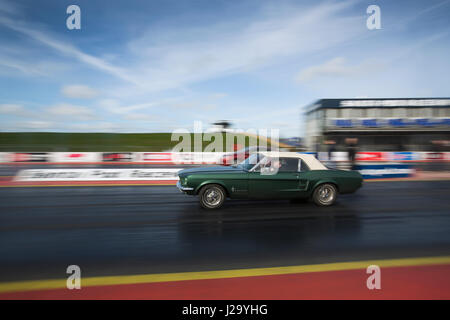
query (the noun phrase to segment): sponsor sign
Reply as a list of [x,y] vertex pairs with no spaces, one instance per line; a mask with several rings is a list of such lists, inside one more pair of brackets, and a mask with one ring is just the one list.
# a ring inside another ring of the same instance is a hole
[[172,160],[174,163],[185,164],[204,164],[208,163],[212,164],[215,163],[219,163],[224,153],[206,152],[181,152],[177,153],[172,153]]
[[172,153],[152,152],[147,153],[140,153],[138,157],[138,161],[143,162],[157,164],[194,164],[219,163],[221,156],[225,153],[213,152],[180,152]]
[[384,156],[384,152],[358,152],[355,157],[356,161],[386,161],[386,159]]
[[400,128],[411,127],[424,127],[445,126],[449,126],[449,119],[444,118],[436,119],[419,118],[417,119],[330,119],[327,123],[327,125],[344,128],[351,127],[363,127],[367,128],[388,127]]
[[355,166],[355,170],[359,171],[361,175],[362,175],[364,179],[370,179],[391,178],[395,178],[408,177],[415,173],[415,171],[410,165],[406,164],[381,164],[367,165],[361,164]]
[[10,153],[9,156],[9,161],[12,162],[47,162],[49,158],[49,154],[47,153]]
[[386,152],[384,153],[387,161],[415,161],[420,160],[420,158],[418,154],[413,152]]
[[422,160],[429,161],[443,161],[447,158],[446,157],[445,153],[441,152],[422,152]]
[[9,162],[9,153],[5,152],[0,152],[0,163],[4,163]]
[[127,153],[103,153],[102,156],[102,161],[105,162],[133,162],[135,159],[135,153],[129,152]]
[[344,151],[335,151],[337,152],[332,152],[330,158],[330,154],[327,152],[319,152],[318,155],[320,161],[348,161],[348,153]]
[[397,107],[404,106],[402,107],[411,106],[417,107],[430,106],[446,106],[450,105],[450,99],[379,99],[381,100],[376,99],[372,100],[368,99],[366,100],[344,100],[340,101],[340,106],[345,107],[374,107],[378,106],[387,107]]
[[138,161],[150,163],[172,163],[172,153],[152,152],[141,152],[143,153],[139,153],[138,160]]
[[133,180],[178,180],[177,172],[183,169],[176,168],[178,169],[41,169],[43,170],[33,169],[20,170],[14,179],[16,181],[110,181]]
[[93,152],[54,152],[56,153],[51,153],[51,162],[69,162],[73,163],[94,162],[101,162],[102,158],[101,157],[101,153]]

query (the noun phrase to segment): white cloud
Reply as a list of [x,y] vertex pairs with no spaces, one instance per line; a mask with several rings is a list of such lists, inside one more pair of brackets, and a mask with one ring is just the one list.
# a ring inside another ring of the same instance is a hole
[[[180,87],[196,82],[231,74],[246,72],[275,63],[292,56],[300,56],[335,46],[351,39],[366,31],[359,26],[364,18],[347,16],[341,12],[348,7],[350,2],[346,2],[320,4],[311,8],[292,8],[283,12],[277,12],[246,23],[229,23],[226,28],[219,24],[209,26],[205,28],[189,28],[178,29],[178,34],[167,38],[171,40],[156,40],[165,38],[151,30],[144,36],[130,42],[129,47],[132,53],[136,55],[140,81],[147,91],[156,91]],[[172,30],[167,30],[168,35],[175,34]],[[194,34],[196,41],[192,40]]]
[[210,97],[214,99],[221,99],[229,96],[228,95],[227,93],[213,93],[215,94],[211,94]]
[[210,103],[206,103],[199,101],[183,101],[185,102],[171,103],[167,104],[167,107],[180,110],[185,109],[193,111],[196,110],[205,110],[205,111],[209,110],[213,110],[217,108],[218,107],[214,104]]
[[0,104],[0,114],[4,114],[18,116],[27,116],[30,114],[29,113],[22,105],[16,104]]
[[147,121],[145,122],[158,121],[159,119],[159,117],[152,115],[140,113],[129,113],[131,114],[126,114],[123,118],[127,120],[136,121]]
[[92,110],[86,107],[82,106],[78,106],[65,103],[62,103],[49,108],[45,110],[49,115],[67,119],[68,122],[72,119],[83,120],[93,120],[97,118]]
[[83,85],[67,85],[62,87],[61,92],[64,96],[71,98],[86,99],[90,99],[94,98],[98,95],[98,91],[95,90],[87,86]]
[[327,61],[322,64],[308,67],[298,73],[295,80],[300,83],[308,82],[317,78],[326,77],[342,77],[359,75],[372,72],[377,69],[379,70],[383,66],[381,63],[373,62],[365,62],[360,64],[352,65],[346,64],[346,60],[342,57],[337,57]]
[[107,122],[96,122],[92,123],[76,123],[68,124],[65,129],[71,131],[76,130],[74,131],[93,132],[113,132],[117,131],[120,127],[117,125],[113,123]]
[[133,111],[151,108],[159,104],[154,102],[137,104],[127,105],[121,105],[121,102],[116,99],[104,99],[100,101],[99,102],[99,106],[109,111],[110,112],[118,114],[126,114]]
[[19,71],[24,74],[31,75],[36,75],[41,76],[45,75],[45,71],[41,68],[37,68],[35,64],[30,64],[23,61],[4,56],[0,56],[0,66],[4,69],[12,69],[11,72],[15,72]]
[[52,122],[47,121],[31,120],[33,121],[28,121],[18,122],[14,124],[14,130],[37,130],[39,131],[53,128],[55,124]]
[[[44,59],[38,59],[37,61],[34,55],[32,59],[21,56],[21,53],[9,52],[7,51],[15,51],[13,50],[6,50],[4,48],[0,48],[1,52],[0,53],[0,73],[6,75],[10,77],[24,76],[31,76],[40,77],[45,76],[47,77],[53,75],[63,73],[61,72],[66,71],[68,66],[60,62],[53,61],[49,61]],[[9,47],[6,49],[10,49]]]
[[140,84],[122,68],[116,67],[97,57],[85,53],[71,44],[60,41],[53,38],[43,32],[38,30],[35,26],[31,26],[23,23],[23,22],[11,19],[5,16],[0,15],[0,24],[25,35],[36,41],[53,49],[64,55],[74,58],[90,66],[113,75],[127,82],[133,83],[135,86]]

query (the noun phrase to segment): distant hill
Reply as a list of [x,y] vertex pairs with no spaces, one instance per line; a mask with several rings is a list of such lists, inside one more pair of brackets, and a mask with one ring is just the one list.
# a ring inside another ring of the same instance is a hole
[[[167,151],[172,149],[179,141],[171,141],[171,133],[57,133],[41,132],[37,133],[23,132],[0,132],[0,151],[7,152],[45,152],[68,151],[100,152],[151,151]],[[249,145],[250,141],[246,135],[244,147]],[[212,142],[207,141],[203,141],[203,149]],[[225,134],[222,134],[223,144],[225,147]],[[191,133],[191,145],[193,149],[193,136]],[[227,150],[232,150],[232,146],[228,146]],[[268,140],[264,136],[263,140]],[[236,134],[237,137],[242,134]],[[271,144],[269,139],[268,145]]]

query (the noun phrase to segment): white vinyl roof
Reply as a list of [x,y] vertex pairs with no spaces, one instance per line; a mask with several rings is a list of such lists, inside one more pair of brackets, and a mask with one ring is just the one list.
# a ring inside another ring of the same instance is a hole
[[312,155],[310,154],[304,154],[292,152],[283,152],[267,151],[265,152],[258,152],[261,154],[268,157],[289,158],[297,158],[301,159],[307,164],[311,171],[312,170],[328,170],[328,168],[324,166],[321,162]]

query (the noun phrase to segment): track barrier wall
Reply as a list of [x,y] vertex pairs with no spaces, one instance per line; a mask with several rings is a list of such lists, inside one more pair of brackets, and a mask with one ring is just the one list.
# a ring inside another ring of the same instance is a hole
[[[127,168],[103,169],[80,168],[76,169],[60,169],[48,168],[19,170],[13,180],[18,181],[144,181],[171,180],[175,181],[178,179],[177,172],[183,168],[170,168],[173,165],[207,165],[220,164],[224,153],[206,152],[180,152],[176,153],[168,152],[110,152],[106,153],[96,152],[54,152],[46,153],[40,152],[14,153],[0,152],[0,163],[4,165],[23,164],[56,164],[71,165],[96,164],[100,165],[107,164],[131,164],[168,165],[169,168],[141,168],[131,169]],[[429,162],[446,163],[450,161],[450,152],[357,152],[353,169],[359,171],[365,179],[382,178],[392,178],[407,177],[416,173],[412,163],[421,162]],[[350,163],[346,152],[320,152],[315,154],[318,159],[329,165],[332,164],[339,169],[350,169]]]

